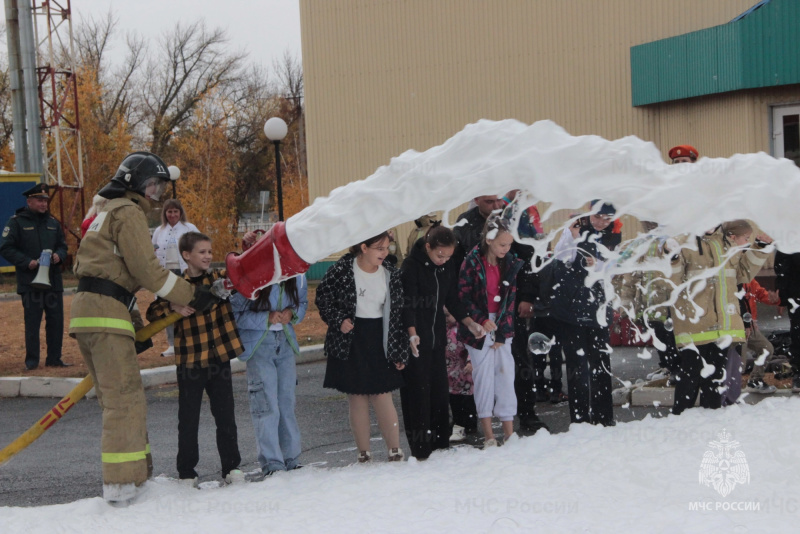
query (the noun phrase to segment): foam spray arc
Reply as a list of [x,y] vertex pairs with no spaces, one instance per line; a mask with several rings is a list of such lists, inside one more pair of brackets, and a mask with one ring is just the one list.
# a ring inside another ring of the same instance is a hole
[[449,211],[480,195],[500,195],[518,188],[530,193],[522,210],[539,200],[551,203],[541,221],[547,220],[556,210],[576,208],[595,198],[614,204],[618,216],[627,214],[668,227],[674,235],[685,233],[699,235],[723,221],[743,218],[752,220],[777,241],[782,252],[800,252],[800,216],[793,199],[800,198],[800,171],[791,160],[773,158],[765,153],[738,155],[727,158],[702,158],[692,165],[668,165],[655,145],[632,136],[610,141],[597,136],[573,136],[551,121],[540,121],[530,125],[514,120],[493,121],[483,120],[469,125],[444,143],[421,153],[410,150],[394,158],[367,178],[333,190],[328,197],[314,199],[314,203],[286,221],[275,225],[255,246],[240,256],[230,254],[225,262],[236,289],[250,298],[263,287],[303,273],[310,265],[388,229],[434,211],[445,210],[444,221]]

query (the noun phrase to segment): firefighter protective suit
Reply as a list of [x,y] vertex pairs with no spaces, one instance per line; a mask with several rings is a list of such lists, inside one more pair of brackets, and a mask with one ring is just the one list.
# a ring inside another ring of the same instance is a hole
[[128,190],[121,197],[110,200],[90,226],[77,254],[74,271],[79,279],[79,288],[71,307],[70,336],[75,337],[94,381],[98,399],[103,410],[102,459],[104,485],[143,484],[149,476],[152,466],[146,428],[146,402],[134,345],[135,329],[141,326],[141,316],[135,308],[134,293],[142,287],[165,299],[185,306],[192,301],[195,290],[189,283],[161,267],[155,256],[145,215],[150,206],[147,198]]

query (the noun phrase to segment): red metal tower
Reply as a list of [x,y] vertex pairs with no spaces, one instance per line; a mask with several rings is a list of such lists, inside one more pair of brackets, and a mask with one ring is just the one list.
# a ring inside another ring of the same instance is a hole
[[54,200],[58,201],[60,219],[66,235],[71,234],[80,242],[80,222],[85,212],[83,189],[83,159],[76,73],[76,54],[73,36],[71,0],[31,0],[37,53],[37,75],[45,170],[48,185],[55,186]]

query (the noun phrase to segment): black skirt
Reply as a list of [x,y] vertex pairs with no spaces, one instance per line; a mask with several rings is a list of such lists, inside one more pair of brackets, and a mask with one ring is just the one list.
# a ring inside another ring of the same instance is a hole
[[348,358],[344,360],[333,358],[328,358],[323,386],[348,394],[375,395],[393,391],[404,385],[401,372],[396,369],[395,365],[387,360],[383,346],[383,318],[368,319],[356,317],[353,332],[354,336]]

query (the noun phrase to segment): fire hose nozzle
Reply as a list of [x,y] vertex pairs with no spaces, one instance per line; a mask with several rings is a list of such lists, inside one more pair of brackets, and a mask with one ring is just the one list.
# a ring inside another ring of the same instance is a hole
[[237,291],[247,298],[254,299],[260,289],[304,273],[309,269],[310,264],[298,256],[291,244],[286,232],[285,222],[278,222],[260,239],[250,248],[242,254],[231,253],[227,255],[226,260],[227,276]]

